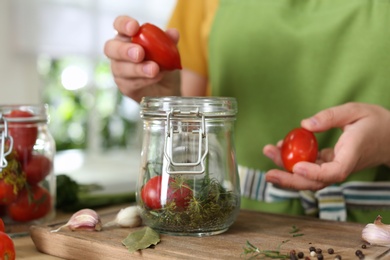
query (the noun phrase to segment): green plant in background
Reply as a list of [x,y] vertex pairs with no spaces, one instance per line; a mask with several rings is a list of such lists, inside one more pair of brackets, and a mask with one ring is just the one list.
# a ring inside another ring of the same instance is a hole
[[[104,150],[111,148],[124,148],[132,144],[135,138],[131,138],[136,134],[136,129],[138,117],[130,117],[125,105],[130,101],[118,91],[112,79],[109,62],[106,60],[101,60],[96,63],[85,57],[70,57],[55,59],[45,57],[41,57],[38,61],[38,69],[43,79],[44,84],[43,93],[43,102],[49,104],[50,125],[49,123],[50,130],[56,142],[58,151],[70,149],[87,149],[90,138],[98,140],[100,148]],[[63,77],[63,71],[71,66],[83,68],[90,77],[86,85],[79,88],[71,89],[64,88]],[[131,108],[138,109],[134,104]]]

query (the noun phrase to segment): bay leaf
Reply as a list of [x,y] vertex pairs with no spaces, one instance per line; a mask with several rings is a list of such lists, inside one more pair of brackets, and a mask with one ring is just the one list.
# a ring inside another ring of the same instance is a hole
[[160,237],[159,233],[153,230],[153,229],[149,227],[145,227],[141,229],[131,233],[122,241],[122,243],[128,250],[131,253],[135,252],[135,251],[144,249],[148,248],[153,245],[157,245],[160,241]]

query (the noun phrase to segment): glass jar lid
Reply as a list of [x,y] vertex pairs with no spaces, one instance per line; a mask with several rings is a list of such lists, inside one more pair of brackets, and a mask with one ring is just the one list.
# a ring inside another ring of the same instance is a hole
[[229,97],[173,97],[144,97],[140,103],[141,109],[141,116],[144,117],[166,117],[167,113],[171,111],[179,110],[183,113],[191,113],[195,110],[198,112],[203,114],[205,118],[212,117],[235,117],[237,110],[237,103],[235,98]]

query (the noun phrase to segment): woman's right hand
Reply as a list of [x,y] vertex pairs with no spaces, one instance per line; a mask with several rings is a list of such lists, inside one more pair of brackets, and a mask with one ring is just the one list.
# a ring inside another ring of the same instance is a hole
[[[114,28],[117,32],[116,36],[105,43],[104,52],[107,57],[111,60],[111,69],[116,83],[119,89],[122,93],[138,102],[145,96],[180,96],[180,71],[161,71],[158,64],[153,61],[144,61],[145,54],[144,49],[139,45],[131,42],[131,37],[135,35],[138,31],[140,26],[137,20],[127,16],[118,16],[114,22]],[[177,30],[171,29],[165,32],[177,43],[179,39],[179,34]]]

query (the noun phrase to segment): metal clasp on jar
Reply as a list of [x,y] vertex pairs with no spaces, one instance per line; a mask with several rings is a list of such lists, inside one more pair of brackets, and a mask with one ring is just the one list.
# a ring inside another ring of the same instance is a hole
[[[167,161],[166,170],[167,174],[178,174],[199,175],[205,173],[205,159],[208,153],[208,137],[206,132],[205,117],[198,109],[191,111],[172,110],[169,112],[167,112],[166,127],[166,133],[164,147],[164,155]],[[183,134],[180,128],[175,129],[171,121],[176,119],[178,121],[185,119],[187,123],[199,123],[199,128],[191,129],[191,133],[198,135],[197,153],[197,159],[192,162],[175,162],[173,158],[173,151],[174,147],[173,140],[174,135],[178,135]],[[203,148],[204,150],[203,155],[202,152]]]
[[[8,165],[8,161],[7,163],[6,156],[8,155],[12,152],[13,144],[13,138],[8,133],[8,125],[7,120],[0,112],[0,123],[2,120],[3,124],[3,129],[0,136],[0,171],[1,173],[2,169],[7,167]],[[8,149],[6,151],[6,143],[7,139],[9,141],[8,145]]]

